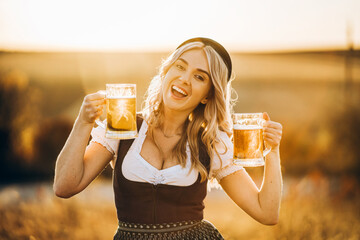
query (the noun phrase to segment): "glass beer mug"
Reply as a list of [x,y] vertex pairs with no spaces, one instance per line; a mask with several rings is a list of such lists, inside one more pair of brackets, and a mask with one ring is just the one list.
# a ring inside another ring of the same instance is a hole
[[136,84],[106,84],[106,126],[100,121],[96,120],[97,124],[106,129],[105,136],[106,138],[119,139],[131,139],[137,137],[136,114]]
[[265,162],[264,161],[264,157],[269,153],[271,149],[264,149],[263,130],[263,125],[265,121],[262,113],[236,113],[232,115],[233,121],[233,134],[234,150],[233,159],[234,163],[246,167],[250,167],[263,166]]

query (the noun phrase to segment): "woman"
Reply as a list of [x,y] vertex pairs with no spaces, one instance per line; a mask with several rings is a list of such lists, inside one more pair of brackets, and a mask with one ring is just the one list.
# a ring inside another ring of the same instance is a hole
[[[230,89],[232,66],[229,54],[219,43],[207,38],[193,38],[182,43],[162,65],[158,75],[154,77],[148,89],[142,116],[138,119],[139,135],[134,141],[105,139],[102,127],[93,128],[95,120],[101,115],[104,102],[104,94],[100,92],[87,95],[68,139],[57,160],[55,173],[54,190],[57,196],[67,198],[80,192],[111,162],[114,169],[114,191],[119,223],[119,227],[114,239],[224,239],[213,225],[203,219],[203,200],[206,196],[207,180],[216,179],[234,202],[256,220],[264,224],[276,224],[278,219],[282,187],[279,148],[282,131],[281,124],[271,121],[265,112],[264,142],[272,149],[266,158],[264,179],[260,191],[243,168],[232,164],[232,155],[230,107]],[[93,140],[87,145],[90,134]]]

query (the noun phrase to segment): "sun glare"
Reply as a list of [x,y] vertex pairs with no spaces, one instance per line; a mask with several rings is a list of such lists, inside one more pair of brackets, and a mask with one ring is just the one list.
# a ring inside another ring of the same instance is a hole
[[[0,49],[50,50],[101,51],[126,50],[155,51],[171,49],[184,39],[196,36],[205,36],[214,38],[223,43],[232,50],[256,50],[345,47],[348,40],[346,35],[347,21],[352,24],[353,29],[359,29],[360,23],[360,18],[355,9],[360,9],[360,3],[351,0],[341,1],[311,1],[291,2],[283,0],[275,1],[240,1],[230,0],[226,1],[204,0],[195,1],[189,0],[178,2],[163,0],[143,1],[139,0],[129,1],[89,1],[79,0],[75,1],[19,0],[1,0],[0,5],[0,31],[2,36],[0,40]],[[352,36],[356,47],[360,45],[360,31],[354,31]]]

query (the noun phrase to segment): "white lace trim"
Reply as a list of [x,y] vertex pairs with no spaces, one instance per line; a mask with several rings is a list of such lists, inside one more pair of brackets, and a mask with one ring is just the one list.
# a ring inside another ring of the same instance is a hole
[[216,176],[216,179],[219,183],[221,180],[221,179],[237,171],[245,169],[243,167],[238,165],[231,164],[227,166],[218,171],[215,176]]
[[114,161],[116,158],[116,154],[114,154],[110,146],[104,141],[101,140],[103,139],[93,139],[89,142],[92,143],[96,143],[101,145],[107,149],[108,151],[114,155],[114,159],[113,157]]
[[234,165],[235,164],[231,164],[219,170],[212,174],[212,176],[208,182],[208,186],[206,190],[211,191],[211,189],[222,189],[221,185],[220,184],[221,179],[237,171],[244,169],[242,166]]
[[90,142],[90,143],[95,142],[105,147],[113,156],[113,160],[116,160],[117,156],[117,149],[119,144],[119,140],[113,139],[109,139],[105,138],[105,129],[104,129],[100,127],[96,127],[95,129],[94,127],[91,133],[92,138]]
[[210,192],[212,188],[213,189],[222,189],[221,185],[219,183],[216,178],[213,178],[209,180],[207,186],[207,191]]

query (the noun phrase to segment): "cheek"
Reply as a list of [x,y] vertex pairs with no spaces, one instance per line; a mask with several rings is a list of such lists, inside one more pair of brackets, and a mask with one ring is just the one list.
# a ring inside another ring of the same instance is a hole
[[162,80],[163,84],[164,85],[165,85],[171,81],[176,75],[177,74],[173,73],[175,72],[170,69],[165,75],[163,81]]
[[197,90],[200,96],[203,97],[207,96],[209,95],[211,90],[211,86],[210,83],[205,83],[207,84],[201,83],[203,84],[199,84],[197,87]]
[[164,78],[161,83],[161,91],[165,91],[167,87],[168,88],[169,87],[169,83],[171,78],[169,74],[166,74]]
[[174,75],[179,75],[175,72],[177,71],[172,68],[171,68],[166,72],[165,77],[166,78],[170,78],[176,76]]
[[193,86],[193,93],[191,94],[195,95],[197,100],[200,101],[204,98],[208,96],[209,92],[209,90],[207,86],[202,85],[198,86],[197,86],[195,90]]

